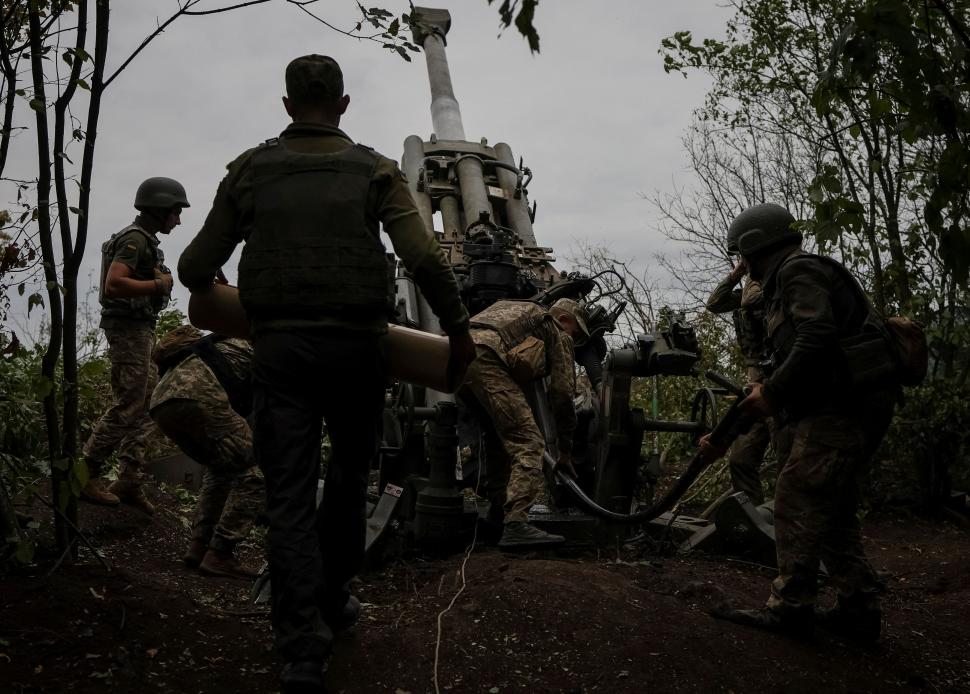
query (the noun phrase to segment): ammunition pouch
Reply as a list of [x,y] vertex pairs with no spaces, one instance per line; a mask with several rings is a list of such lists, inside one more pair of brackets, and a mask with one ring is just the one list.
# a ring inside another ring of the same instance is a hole
[[891,354],[884,334],[872,325],[868,323],[860,334],[842,339],[839,343],[845,364],[848,380],[855,389],[866,389],[892,380],[896,372],[896,364]]
[[545,345],[543,341],[533,336],[529,336],[506,353],[506,360],[510,374],[517,383],[525,384],[548,375],[548,370]]

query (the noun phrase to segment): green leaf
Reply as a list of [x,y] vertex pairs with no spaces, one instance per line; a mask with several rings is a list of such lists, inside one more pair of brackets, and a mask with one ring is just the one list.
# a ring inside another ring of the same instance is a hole
[[46,104],[42,99],[34,98],[29,101],[29,106],[34,110],[40,113],[44,112],[46,108]]
[[90,86],[84,79],[80,78],[77,81],[77,86],[82,89],[90,91]]

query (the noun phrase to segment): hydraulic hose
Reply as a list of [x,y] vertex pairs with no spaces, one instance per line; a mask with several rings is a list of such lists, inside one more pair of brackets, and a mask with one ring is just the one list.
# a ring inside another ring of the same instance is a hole
[[[686,470],[662,498],[648,508],[631,514],[625,514],[609,510],[599,505],[580,488],[576,481],[556,468],[556,462],[548,451],[544,451],[544,462],[551,466],[557,480],[569,488],[579,503],[590,513],[606,520],[624,524],[635,524],[644,523],[654,519],[673,508],[704,470],[714,462],[717,458],[706,456],[699,450],[692,458]],[[747,392],[726,379],[711,378],[728,391],[742,394],[729,408],[710,434],[710,441],[713,446],[720,448],[726,448],[743,432],[750,426],[750,418],[739,412],[739,406]]]

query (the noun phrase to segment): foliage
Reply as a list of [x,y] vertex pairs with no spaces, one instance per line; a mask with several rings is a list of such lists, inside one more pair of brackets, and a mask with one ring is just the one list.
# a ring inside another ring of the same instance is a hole
[[686,30],[664,39],[661,50],[668,72],[704,71],[714,82],[686,140],[700,191],[687,199],[677,195],[659,199],[668,236],[691,243],[691,274],[681,273],[695,287],[693,299],[703,298],[696,286],[711,286],[727,268],[720,244],[732,214],[752,203],[783,202],[801,219],[801,229],[822,253],[835,256],[861,278],[879,311],[913,315],[927,324],[932,359],[931,382],[909,400],[927,406],[926,428],[911,426],[914,405],[908,403],[889,436],[904,468],[910,459],[931,471],[940,455],[952,464],[958,453],[952,445],[928,452],[925,439],[936,426],[945,438],[957,403],[966,399],[970,365],[966,238],[967,190],[970,152],[966,152],[968,113],[966,28],[970,7],[946,2],[906,3],[901,0],[734,0],[724,39],[696,39]]
[[[536,8],[539,0],[521,0],[521,6],[519,0],[503,0],[499,8],[500,19],[503,27],[507,28],[514,22],[516,28],[523,37],[528,41],[531,53],[539,53],[539,36],[534,24]],[[487,0],[490,6],[495,0]]]
[[[916,149],[912,180],[922,206],[923,220],[933,246],[958,280],[965,283],[970,269],[970,228],[967,223],[970,206],[966,183],[970,175],[970,103],[967,92],[967,74],[970,67],[970,8],[966,3],[941,0],[919,3],[902,0],[870,0],[854,4],[845,27],[832,45],[829,63],[815,86],[812,100],[820,117],[838,116],[843,112],[852,113],[857,103],[870,103],[873,119],[882,122],[884,129]],[[854,137],[864,137],[867,129],[857,124]]]
[[903,405],[898,410],[894,421],[876,461],[872,475],[875,498],[916,503],[923,508],[931,509],[953,489],[970,489],[970,440],[966,434],[970,429],[970,401],[966,396],[966,389],[953,381],[931,380],[922,386],[909,392]]

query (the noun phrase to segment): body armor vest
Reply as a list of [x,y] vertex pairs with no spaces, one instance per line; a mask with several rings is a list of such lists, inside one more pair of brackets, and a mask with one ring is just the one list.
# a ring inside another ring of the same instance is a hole
[[746,366],[756,366],[766,358],[766,351],[764,323],[764,306],[742,308],[733,312],[733,319],[738,341]]
[[299,153],[271,140],[254,153],[251,164],[254,183],[254,224],[242,252],[239,268],[240,301],[251,317],[298,317],[387,314],[391,298],[388,265],[376,220],[368,221],[366,213],[370,184],[378,158],[372,151],[358,144],[334,154]]
[[[895,368],[889,348],[884,321],[872,306],[862,287],[846,268],[832,258],[799,251],[782,260],[782,266],[794,258],[811,258],[834,270],[837,283],[841,284],[833,294],[833,311],[839,330],[838,352],[832,355],[836,361],[832,364],[834,381],[844,386],[863,388],[883,384],[894,375]],[[771,359],[774,364],[782,364],[791,352],[797,335],[794,319],[781,307],[780,299],[776,296],[766,302],[766,327],[772,352]]]
[[164,297],[144,296],[124,298],[107,298],[104,293],[108,271],[114,259],[118,241],[131,232],[138,232],[148,240],[148,245],[154,257],[152,274],[147,274],[134,270],[131,278],[139,280],[153,280],[156,276],[155,272],[164,268],[164,256],[155,236],[136,224],[132,224],[113,235],[102,244],[101,251],[102,258],[99,289],[99,301],[102,307],[102,316],[116,318],[154,321],[161,310],[165,308],[168,299]]
[[469,328],[476,329],[488,329],[497,333],[500,338],[505,349],[511,349],[533,334],[541,323],[552,318],[546,309],[538,304],[530,301],[500,300],[472,318]]

